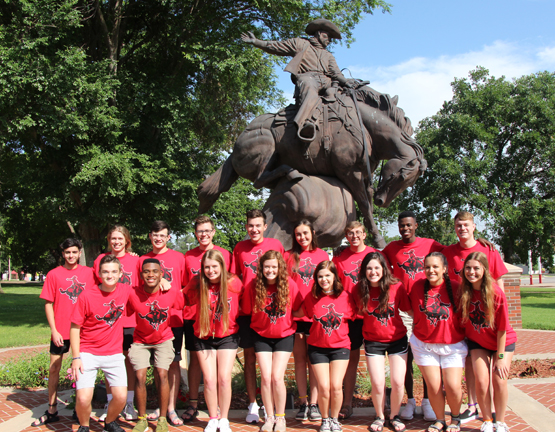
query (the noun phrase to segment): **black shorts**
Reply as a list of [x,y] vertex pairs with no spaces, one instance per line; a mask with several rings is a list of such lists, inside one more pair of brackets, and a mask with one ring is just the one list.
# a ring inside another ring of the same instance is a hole
[[387,343],[376,342],[367,340],[364,340],[365,350],[365,355],[369,357],[374,356],[385,356],[386,351],[390,355],[400,355],[408,353],[408,340],[406,335],[401,339]]
[[55,355],[62,355],[68,352],[69,352],[70,346],[70,341],[69,339],[65,340],[64,338],[64,343],[63,345],[59,347],[54,344],[51,340],[50,347],[50,354]]
[[194,326],[195,320],[184,320],[183,325],[183,330],[185,341],[184,346],[185,344],[185,349],[189,351],[196,351],[195,344]]
[[303,335],[309,336],[311,327],[313,322],[297,321],[297,326],[296,333],[305,334]]
[[359,349],[362,345],[363,341],[362,329],[363,325],[363,319],[358,318],[352,321],[348,321],[349,334],[349,338],[351,342],[351,350],[355,350]]
[[291,335],[284,338],[267,338],[262,336],[255,332],[254,333],[254,346],[255,352],[275,352],[279,351],[288,352],[292,352],[294,345],[294,334]]
[[309,359],[312,364],[327,363],[329,364],[330,362],[340,360],[349,360],[350,356],[350,350],[346,348],[327,348],[317,347],[312,345],[308,345],[308,355]]
[[[488,352],[490,356],[492,356],[498,351],[494,350],[490,350],[473,341],[469,339],[466,339],[467,346],[469,351],[473,350],[480,349],[484,350]],[[513,352],[515,351],[516,343],[512,343],[512,344],[506,346],[505,348],[505,352]]]
[[251,322],[251,316],[239,316],[237,319],[237,323],[239,326],[239,347],[244,348],[242,349],[249,348],[254,348],[254,335],[255,333],[250,326]]
[[238,333],[221,338],[214,338],[210,337],[206,339],[201,339],[195,336],[194,337],[194,351],[221,350],[226,349],[233,350],[238,348],[239,340],[239,336]]
[[175,353],[174,362],[178,362],[182,360],[181,352],[183,344],[183,327],[171,327],[174,337],[173,344]]
[[130,347],[133,342],[133,338],[135,329],[135,327],[124,327],[123,332],[123,351],[129,351]]

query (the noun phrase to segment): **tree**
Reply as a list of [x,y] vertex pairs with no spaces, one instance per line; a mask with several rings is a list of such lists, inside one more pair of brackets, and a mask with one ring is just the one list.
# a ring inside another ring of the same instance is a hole
[[408,207],[419,212],[423,221],[430,226],[452,218],[452,211],[464,209],[472,211],[485,221],[496,242],[500,245],[507,262],[527,262],[527,250],[532,251],[551,261],[555,243],[555,73],[542,72],[522,77],[511,81],[490,76],[486,69],[478,68],[471,72],[468,79],[456,79],[452,84],[454,96],[436,115],[422,121],[416,139],[423,145],[430,169],[403,198]]
[[266,38],[300,35],[309,20],[321,16],[334,20],[344,31],[347,45],[352,41],[351,30],[364,13],[370,13],[376,8],[389,9],[383,0],[362,0],[343,2],[332,0],[284,0],[279,2],[244,0],[192,1],[162,0],[158,1],[6,0],[0,7],[0,137],[3,144],[0,154],[0,176],[2,209],[20,206],[31,220],[49,220],[48,226],[64,227],[62,238],[74,234],[83,240],[89,265],[100,251],[102,240],[111,224],[122,223],[137,233],[145,232],[153,219],[165,219],[177,233],[182,232],[195,215],[197,206],[195,190],[203,177],[231,145],[248,120],[269,106],[281,103],[281,94],[276,90],[273,66],[277,60],[241,43],[238,36],[249,29]]

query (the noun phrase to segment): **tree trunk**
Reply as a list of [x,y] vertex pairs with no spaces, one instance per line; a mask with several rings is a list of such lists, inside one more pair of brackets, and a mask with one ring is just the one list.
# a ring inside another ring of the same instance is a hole
[[88,222],[80,223],[77,229],[83,243],[83,252],[80,263],[92,267],[96,258],[101,252],[101,246],[100,233],[98,229],[94,226]]

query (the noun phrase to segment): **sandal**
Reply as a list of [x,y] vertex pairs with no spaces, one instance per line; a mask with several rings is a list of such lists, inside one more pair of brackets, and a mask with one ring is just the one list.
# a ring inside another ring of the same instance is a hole
[[183,421],[178,415],[175,410],[174,410],[167,412],[167,420],[172,426],[176,427],[181,426],[183,425]]
[[[445,420],[436,420],[433,424],[428,427],[427,432],[441,432],[445,430],[446,430],[446,424]],[[439,427],[435,424],[439,424],[437,423],[441,424],[441,427]]]
[[343,420],[347,419],[352,416],[353,412],[353,410],[352,406],[343,406],[340,411],[339,415],[339,419]]
[[199,414],[198,408],[191,405],[189,405],[182,414],[181,417],[184,422],[187,422],[195,420],[198,416]]
[[[449,426],[448,425],[446,430],[452,432],[458,432],[461,430],[460,425],[461,427],[461,423],[460,416],[451,416],[451,424]],[[456,425],[452,423],[453,421],[457,421],[457,423]]]
[[[43,425],[55,422],[60,420],[58,414],[58,410],[54,413],[50,413],[48,409],[47,409],[43,415],[32,423],[31,426],[38,427],[42,426]],[[49,405],[49,407],[53,407],[58,405],[56,404],[52,404],[54,405]]]
[[[369,426],[369,430],[372,432],[382,432],[384,427],[385,421],[385,419],[377,417],[376,417],[372,424]],[[374,429],[372,428],[372,426],[376,426],[378,428]]]
[[147,420],[152,421],[157,421],[160,416],[160,409],[158,408],[152,413],[147,415]]
[[390,419],[390,427],[396,432],[405,432],[406,430],[406,426],[401,420],[399,416],[400,415],[397,415],[392,418],[394,419]]

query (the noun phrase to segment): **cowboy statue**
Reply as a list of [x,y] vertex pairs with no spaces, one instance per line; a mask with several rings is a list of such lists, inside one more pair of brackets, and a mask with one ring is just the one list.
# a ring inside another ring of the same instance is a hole
[[320,99],[319,94],[332,88],[332,81],[336,81],[343,87],[353,88],[359,85],[358,80],[345,78],[339,68],[333,55],[326,49],[332,38],[341,39],[340,31],[335,24],[325,19],[316,19],[308,24],[305,31],[308,35],[313,36],[308,39],[299,37],[283,41],[265,41],[257,39],[252,32],[243,33],[241,37],[244,42],[255,46],[270,54],[294,57],[284,69],[292,74],[292,79],[296,86],[295,96],[299,107],[294,122],[298,129],[298,136],[301,141],[309,143],[316,137],[316,124],[311,120],[311,116]]

